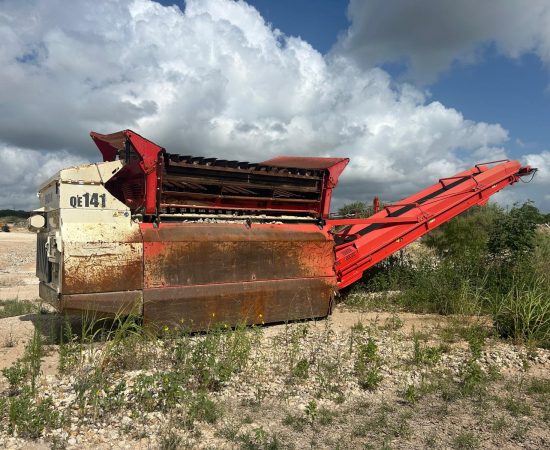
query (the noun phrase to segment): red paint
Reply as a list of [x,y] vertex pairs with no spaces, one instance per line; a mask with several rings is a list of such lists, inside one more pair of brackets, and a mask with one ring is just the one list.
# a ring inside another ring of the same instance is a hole
[[107,135],[91,132],[90,135],[98,147],[104,157],[104,161],[111,161],[115,160],[117,155],[120,150],[124,149],[127,140],[140,157],[139,166],[145,178],[145,189],[144,214],[156,214],[157,210],[158,196],[158,186],[160,182],[162,160],[159,156],[164,149],[156,144],[144,138],[138,134],[130,130],[125,130],[119,132]]

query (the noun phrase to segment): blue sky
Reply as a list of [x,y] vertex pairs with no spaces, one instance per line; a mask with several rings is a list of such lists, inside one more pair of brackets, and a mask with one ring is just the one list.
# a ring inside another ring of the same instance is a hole
[[174,152],[255,161],[282,154],[313,156],[346,156],[352,159],[334,196],[335,205],[380,196],[385,201],[395,201],[478,162],[511,157],[541,168],[533,183],[504,190],[496,199],[504,206],[534,198],[541,208],[550,211],[550,1],[525,0],[414,0],[251,0],[247,1],[219,0],[156,1],[150,0],[48,0],[4,0],[0,17],[0,87],[0,190],[0,207],[35,207],[37,185],[61,167],[99,159],[88,131],[109,132],[131,128]]
[[513,156],[519,157],[528,150],[536,150],[547,146],[550,141],[550,94],[548,90],[549,80],[548,71],[537,56],[530,54],[524,55],[515,60],[496,54],[492,47],[483,52],[482,60],[478,64],[466,65],[456,64],[433,84],[428,87],[435,99],[462,112],[467,118],[478,121],[498,122],[511,133],[507,146]]

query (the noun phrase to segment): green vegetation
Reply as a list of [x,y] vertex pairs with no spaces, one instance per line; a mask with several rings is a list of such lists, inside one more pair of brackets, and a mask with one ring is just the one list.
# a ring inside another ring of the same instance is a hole
[[64,419],[55,408],[51,398],[43,397],[38,391],[37,386],[38,378],[41,373],[41,360],[44,355],[43,343],[39,332],[35,329],[33,336],[26,346],[24,356],[16,361],[13,366],[3,369],[2,373],[10,385],[9,397],[0,401],[0,419],[3,415],[7,416],[8,429],[9,433],[17,432],[20,436],[30,438],[39,438],[45,430],[56,428],[62,425]]
[[26,300],[10,299],[12,300],[0,300],[0,318],[5,318],[39,312],[40,308],[36,303]]
[[344,205],[344,206],[338,209],[338,216],[353,216],[359,218],[370,217],[373,213],[373,207],[364,203],[366,202],[357,201],[352,203]]
[[7,209],[4,209],[0,210],[0,218],[4,219],[7,218],[12,218],[10,217],[21,219],[25,219],[29,217],[30,213],[26,211],[20,210]]
[[378,352],[377,344],[373,338],[362,333],[355,335],[355,340],[354,344],[356,348],[356,356],[354,364],[354,370],[359,384],[363,389],[370,390],[374,390],[378,387],[382,380],[382,376],[380,372],[381,361]]
[[[393,305],[410,311],[446,314],[489,314],[493,317],[495,329],[503,337],[544,347],[550,347],[550,235],[543,226],[540,230],[538,225],[550,221],[550,215],[543,215],[532,203],[528,202],[520,206],[516,206],[507,211],[495,205],[473,208],[464,214],[443,225],[425,237],[423,242],[434,252],[431,257],[416,259],[394,256],[366,273],[362,285],[352,290],[345,299],[346,304],[354,307],[383,308]],[[383,292],[398,291],[391,299]]]

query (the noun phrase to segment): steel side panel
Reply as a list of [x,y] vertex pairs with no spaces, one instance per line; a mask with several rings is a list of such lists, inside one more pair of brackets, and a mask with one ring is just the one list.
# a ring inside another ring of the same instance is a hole
[[97,313],[115,316],[120,315],[131,315],[141,316],[143,312],[143,293],[140,289],[133,291],[109,292],[86,294],[61,295],[60,305],[61,311],[72,312],[79,312],[90,311],[92,314]]
[[143,244],[139,226],[123,216],[110,217],[113,222],[106,222],[110,215],[105,211],[97,211],[95,216],[99,218],[100,213],[108,215],[99,223],[86,223],[82,221],[95,213],[90,211],[78,211],[82,217],[81,222],[65,224],[62,228],[63,245],[62,250],[62,285],[61,294],[81,294],[138,290],[143,288]]
[[143,280],[142,244],[136,243],[112,242],[66,242],[64,250],[62,294],[78,294],[136,290],[142,288]]
[[223,323],[232,326],[243,324],[261,324],[327,316],[330,312],[335,282],[335,278],[300,279],[263,281],[245,283],[213,284],[202,286],[175,287],[144,290],[144,322],[152,327],[169,326],[182,326],[191,330],[204,330],[217,323]]
[[307,231],[295,231],[286,226],[261,228],[257,227],[247,228],[243,225],[203,224],[195,225],[162,226],[158,229],[142,229],[144,240],[144,289],[168,286],[186,286],[301,278],[334,277],[334,243],[313,226]]

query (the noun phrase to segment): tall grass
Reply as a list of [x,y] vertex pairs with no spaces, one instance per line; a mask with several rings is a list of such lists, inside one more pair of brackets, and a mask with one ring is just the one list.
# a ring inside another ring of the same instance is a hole
[[521,342],[526,342],[550,348],[550,283],[542,277],[537,277],[530,281],[520,280],[513,283],[512,288],[506,292],[495,294],[491,300],[495,328],[502,336],[509,337]]

